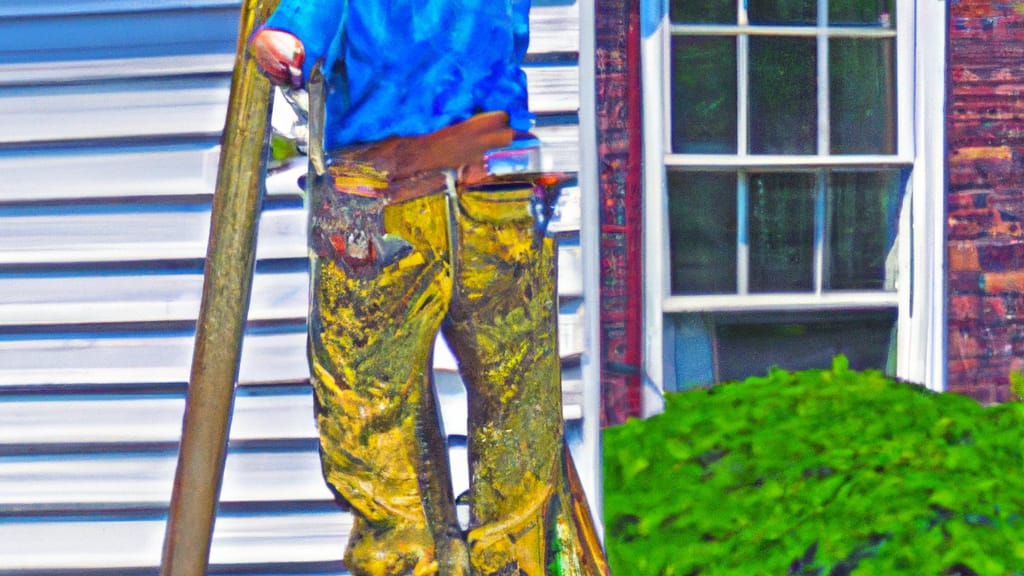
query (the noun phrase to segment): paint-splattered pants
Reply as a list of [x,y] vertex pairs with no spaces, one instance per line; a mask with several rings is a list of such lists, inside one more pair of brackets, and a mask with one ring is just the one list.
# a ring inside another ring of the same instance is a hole
[[[346,566],[354,575],[443,574],[506,575],[591,574],[576,556],[582,555],[567,488],[557,341],[557,303],[552,240],[537,236],[530,209],[531,183],[469,186],[440,174],[428,177],[437,194],[383,207],[383,229],[410,244],[391,265],[361,268],[359,262],[343,258],[346,236],[337,221],[354,221],[348,208],[358,206],[358,212],[398,185],[366,165],[336,165],[311,189],[312,290],[309,345],[324,474],[329,485],[352,511],[355,524],[346,554]],[[459,362],[468,394],[471,527],[463,536],[456,520],[445,441],[440,431],[438,409],[431,385],[432,345],[441,329]]]

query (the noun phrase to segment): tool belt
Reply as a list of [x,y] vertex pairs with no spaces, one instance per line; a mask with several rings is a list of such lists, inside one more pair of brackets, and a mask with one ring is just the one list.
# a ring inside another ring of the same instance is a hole
[[383,141],[352,145],[329,152],[323,150],[323,106],[324,80],[318,65],[309,79],[309,150],[310,170],[306,184],[312,186],[310,245],[319,257],[333,259],[353,275],[366,277],[380,272],[381,267],[397,261],[413,249],[410,243],[384,230],[383,211],[385,206],[445,192],[448,188],[447,179],[454,176],[462,187],[485,187],[495,184],[521,183],[538,191],[532,210],[538,224],[538,237],[543,236],[559,186],[553,184],[562,177],[535,173],[511,173],[497,176],[490,174],[487,163],[488,151],[509,148],[515,137],[506,112],[486,112],[425,135],[389,138]]
[[319,257],[328,257],[342,264],[351,275],[366,276],[378,273],[381,266],[397,261],[413,248],[407,241],[384,230],[383,211],[385,206],[442,193],[448,188],[446,170],[457,171],[456,179],[464,176],[484,182],[488,179],[484,159],[487,150],[508,146],[513,136],[506,113],[498,112],[477,115],[465,121],[422,136],[390,138],[379,142],[349,146],[329,153],[325,161],[317,161],[324,173],[310,175],[314,187],[311,220],[311,245]]
[[[411,137],[395,137],[379,142],[349,146],[331,153],[324,164],[325,174],[321,177],[336,193],[383,199],[389,204],[399,203],[443,192],[446,188],[446,170],[451,170],[463,185],[482,184],[494,179],[488,176],[484,160],[485,151],[507,145],[512,140],[512,130],[508,128],[506,113],[498,112],[477,115],[467,120],[426,135]],[[380,182],[370,187],[366,181]]]

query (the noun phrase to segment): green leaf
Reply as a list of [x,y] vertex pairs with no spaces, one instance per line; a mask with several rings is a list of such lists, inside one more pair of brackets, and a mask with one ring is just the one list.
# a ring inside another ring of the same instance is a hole
[[849,361],[845,355],[840,354],[835,356],[833,360],[832,369],[833,373],[838,374],[843,374],[849,370]]

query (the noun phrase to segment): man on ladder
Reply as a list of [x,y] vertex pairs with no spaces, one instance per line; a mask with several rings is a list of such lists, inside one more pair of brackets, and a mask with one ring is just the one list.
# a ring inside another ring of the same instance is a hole
[[[310,177],[307,181],[312,285],[309,349],[324,476],[341,502],[351,509],[355,522],[344,561],[354,575],[530,576],[608,573],[563,439],[553,241],[544,235],[553,176],[494,174],[495,149],[515,150],[514,139],[532,126],[521,62],[527,50],[529,0],[284,0],[251,39],[251,52],[264,73],[277,85],[300,89],[318,77],[321,63],[326,85],[322,112],[311,109]],[[463,535],[456,519],[445,444],[431,382],[432,348],[438,329],[443,331],[458,360],[469,398],[470,529]]]

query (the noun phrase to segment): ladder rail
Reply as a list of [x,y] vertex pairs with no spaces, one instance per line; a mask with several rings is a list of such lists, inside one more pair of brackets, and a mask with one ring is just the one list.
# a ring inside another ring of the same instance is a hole
[[180,447],[164,541],[161,576],[200,576],[206,574],[227,449],[228,436],[254,270],[257,225],[264,194],[272,89],[270,82],[259,73],[247,47],[248,38],[275,8],[279,0],[244,0],[241,11],[239,40],[222,143],[205,266],[202,298],[198,321]]

